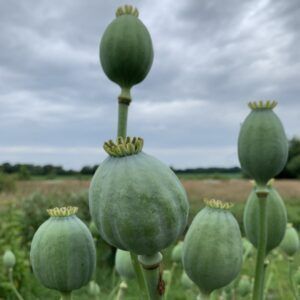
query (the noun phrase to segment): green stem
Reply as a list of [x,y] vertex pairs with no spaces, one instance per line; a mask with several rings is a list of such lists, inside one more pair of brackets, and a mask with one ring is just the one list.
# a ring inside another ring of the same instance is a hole
[[126,291],[128,287],[125,281],[122,281],[120,284],[118,293],[116,299],[117,300],[125,300],[125,297]]
[[120,102],[119,103],[118,121],[118,137],[121,137],[126,138],[127,132],[127,122],[128,110],[129,104],[124,103]]
[[152,255],[140,255],[138,258],[143,267],[143,272],[145,277],[144,277],[147,283],[149,300],[161,300],[163,297],[163,290],[160,290],[160,284],[162,280],[162,275],[160,269],[160,264],[162,260],[162,256],[160,252],[159,252]]
[[12,290],[16,296],[18,300],[24,300],[20,293],[18,291],[14,284],[13,277],[13,270],[11,267],[8,272],[10,273],[8,273],[9,275],[9,282],[10,280]]
[[61,293],[61,300],[72,300],[72,296],[70,291],[69,293]]
[[117,292],[119,288],[119,280],[116,285],[115,285],[111,291],[108,296],[108,300],[109,300],[113,299],[114,296]]
[[147,298],[149,299],[149,297],[146,283],[141,267],[136,255],[134,253],[130,252],[131,258],[132,263],[134,268],[138,283],[141,293],[141,299],[143,299],[143,300]]
[[212,292],[209,299],[212,300],[218,300],[218,293],[219,292],[215,291],[213,292]]
[[297,293],[296,289],[295,288],[293,277],[292,274],[293,276],[292,267],[292,259],[289,258],[288,261],[289,261],[288,265],[289,263],[289,279],[291,287],[291,291],[293,295],[295,300],[298,300]]
[[172,265],[172,269],[171,267],[169,282],[167,284],[165,291],[164,300],[167,300],[171,284],[172,284],[172,280],[175,269],[176,269],[177,263],[174,262]]
[[264,284],[264,261],[266,252],[267,234],[267,226],[266,209],[266,205],[267,201],[268,191],[256,191],[257,195],[259,199],[259,237],[258,243],[256,263],[255,278],[253,293],[253,300],[263,300]]

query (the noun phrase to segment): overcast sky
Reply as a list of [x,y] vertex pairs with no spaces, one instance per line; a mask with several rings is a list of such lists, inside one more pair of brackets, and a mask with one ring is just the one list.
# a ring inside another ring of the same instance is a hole
[[[300,134],[300,0],[281,1],[197,0],[178,1],[164,0],[149,0],[127,3],[138,6],[140,17],[151,33],[155,52],[154,62],[148,77],[132,90],[133,100],[130,107],[128,131],[131,136],[142,136],[145,140],[144,151],[177,168],[238,165],[236,146],[240,124],[249,112],[246,102],[261,99],[276,99],[280,103],[275,110],[284,124],[288,137]],[[0,162],[45,164],[50,163],[70,168],[76,168],[101,162],[106,155],[102,148],[103,142],[116,136],[117,121],[117,99],[119,87],[107,79],[100,66],[98,49],[101,36],[107,26],[114,18],[115,10],[123,1],[84,0],[20,1],[19,0],[1,1],[0,8]]]

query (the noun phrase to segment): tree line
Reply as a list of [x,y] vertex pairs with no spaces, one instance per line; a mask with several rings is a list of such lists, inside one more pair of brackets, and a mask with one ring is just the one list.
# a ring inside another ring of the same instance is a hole
[[[31,164],[12,164],[7,162],[0,165],[0,173],[5,174],[18,174],[20,178],[28,179],[32,176],[45,176],[49,177],[62,176],[87,175],[93,175],[97,169],[98,165],[90,166],[85,166],[79,170],[65,169],[61,166],[57,166],[49,164],[43,166]],[[288,161],[285,168],[278,176],[278,178],[300,178],[300,138],[295,137],[289,141],[289,152]],[[171,168],[178,174],[212,174],[216,173],[225,174],[236,174],[241,173],[241,169],[239,167],[225,168],[213,167],[211,168],[196,168],[180,169]]]

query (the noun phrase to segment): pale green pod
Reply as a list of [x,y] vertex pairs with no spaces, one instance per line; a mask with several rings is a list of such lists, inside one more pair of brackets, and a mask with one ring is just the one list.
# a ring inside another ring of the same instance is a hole
[[251,177],[254,178],[258,185],[263,186],[272,178],[281,172],[286,163],[288,155],[288,141],[281,122],[277,115],[271,110],[276,106],[276,102],[272,102],[268,101],[265,103],[260,102],[256,103],[254,102],[249,104],[252,111],[246,118],[241,127],[238,140],[238,155],[242,170]]
[[238,294],[243,298],[248,296],[251,292],[252,288],[252,284],[250,278],[247,276],[242,276],[242,277],[239,282],[237,288]]
[[228,209],[229,205],[216,200],[211,200],[206,202],[207,206],[198,213],[194,219],[185,237],[183,249],[183,265],[187,274],[198,286],[203,294],[209,294],[215,290],[223,287],[229,284],[232,280],[236,278],[240,271],[243,259],[243,249],[241,235],[238,223]]
[[181,241],[179,241],[175,247],[174,247],[172,251],[171,256],[172,261],[176,263],[181,264],[182,260],[182,254],[183,246],[183,242]]
[[116,145],[111,141],[104,145],[104,149],[111,155],[101,163],[91,182],[89,193],[89,205],[91,215],[103,239],[112,245],[120,249],[130,251],[140,255],[151,255],[169,246],[181,235],[187,223],[188,211],[188,203],[186,193],[179,180],[171,169],[155,158],[140,151],[142,147],[142,138],[125,139],[119,138]]
[[166,285],[167,284],[170,282],[171,276],[171,271],[169,270],[164,270],[162,276],[162,278]]
[[193,288],[194,284],[194,283],[188,276],[185,271],[183,271],[181,277],[180,281],[182,286],[183,286],[184,289],[189,289]]
[[6,250],[3,256],[3,264],[5,268],[9,269],[14,267],[16,263],[16,258],[14,254],[11,250]]
[[96,265],[96,252],[94,242],[91,233],[85,224],[75,215],[77,208],[71,207],[57,209],[56,208],[48,210],[50,218],[39,227],[33,238],[30,253],[30,259],[34,274],[41,283],[48,288],[56,290],[63,293],[67,293],[80,288],[85,285],[90,281]]
[[89,295],[96,297],[100,295],[100,288],[98,284],[94,281],[90,281],[88,287],[88,291]]
[[119,249],[118,248],[116,252],[115,263],[115,268],[118,274],[123,278],[127,280],[129,280],[135,277],[135,272],[132,264],[130,252]]
[[286,228],[286,231],[283,239],[280,245],[280,247],[289,257],[293,256],[298,252],[299,248],[299,238],[298,233],[294,227],[292,227],[292,224],[288,224]]
[[[267,223],[267,242],[266,249],[267,253],[274,249],[279,245],[283,238],[285,233],[287,221],[287,214],[284,202],[279,194],[276,189],[269,184],[268,189],[269,193],[267,199],[266,205]],[[249,196],[244,210],[243,221],[246,235],[250,242],[257,248],[259,237],[258,239],[259,231],[259,199],[256,194],[256,188],[254,187]]]

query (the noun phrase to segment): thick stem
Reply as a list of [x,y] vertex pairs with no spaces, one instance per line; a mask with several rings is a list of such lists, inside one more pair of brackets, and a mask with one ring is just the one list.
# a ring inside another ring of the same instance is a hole
[[18,291],[14,284],[13,277],[13,269],[11,268],[9,268],[8,272],[9,278],[9,282],[10,280],[12,290],[16,296],[18,300],[24,300],[20,293]]
[[129,104],[124,104],[126,103],[119,102],[118,122],[118,137],[121,137],[126,138],[127,132],[127,122],[128,110]]
[[171,284],[172,284],[173,275],[177,265],[178,264],[174,262],[172,265],[172,267],[170,273],[170,278],[167,284],[165,291],[164,300],[167,300],[168,298],[168,296]]
[[130,252],[131,258],[132,263],[134,268],[138,283],[141,293],[141,299],[143,299],[143,300],[147,298],[149,299],[149,297],[146,282],[140,265],[136,255],[134,253]]
[[255,278],[253,293],[253,300],[262,300],[264,291],[264,263],[266,251],[267,237],[267,226],[266,209],[268,190],[264,189],[260,190],[259,187],[256,192],[259,202],[259,230],[258,239],[259,237],[258,243],[256,263]]
[[288,259],[289,263],[289,278],[291,289],[291,291],[295,300],[298,300],[297,293],[294,282],[293,277],[292,267],[292,263],[293,259],[291,258]]
[[150,255],[140,255],[138,258],[143,267],[143,272],[147,283],[149,299],[152,300],[159,300],[163,299],[164,288],[162,279],[162,275],[160,269],[160,264],[162,260],[162,256],[160,252],[157,253],[149,256]]
[[61,293],[61,300],[72,300],[72,296],[70,291],[69,293]]
[[118,98],[119,99],[119,103],[118,122],[118,137],[121,137],[126,138],[127,132],[127,124],[128,108],[131,101],[130,89],[128,88],[123,88],[125,87],[121,88],[121,93]]

